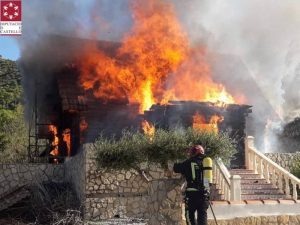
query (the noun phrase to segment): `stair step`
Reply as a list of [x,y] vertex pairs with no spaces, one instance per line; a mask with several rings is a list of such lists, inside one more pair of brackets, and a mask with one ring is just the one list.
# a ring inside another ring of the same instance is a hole
[[269,184],[265,179],[261,178],[242,178],[241,180],[241,184]]
[[248,173],[250,174],[246,173],[241,173],[239,174],[235,174],[241,176],[241,179],[247,178],[245,179],[250,178],[260,178],[260,175],[258,174],[252,174]]
[[232,169],[231,171],[230,169],[230,174],[235,175],[242,174],[240,173],[245,174],[255,174],[253,170],[241,169]]
[[241,182],[242,200],[254,200],[275,199],[286,199],[286,197],[284,193],[272,184],[267,182],[266,179],[262,178],[259,174],[256,174],[253,170],[243,169],[231,169],[230,172],[231,175],[237,175],[241,176]]
[[259,194],[242,194],[241,196],[242,200],[258,200],[275,199],[284,199],[286,198],[284,194],[269,195]]
[[273,189],[242,189],[242,194],[255,194],[260,195],[262,194],[267,195],[271,195],[282,194],[284,193],[281,193],[279,189],[275,188],[271,188]]
[[241,188],[244,189],[253,189],[257,190],[266,189],[272,189],[277,188],[270,184],[241,184]]

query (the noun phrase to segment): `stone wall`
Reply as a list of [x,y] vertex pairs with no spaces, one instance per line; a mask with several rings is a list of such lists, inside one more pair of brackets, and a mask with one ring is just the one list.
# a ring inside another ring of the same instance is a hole
[[85,175],[86,173],[85,168],[86,170],[85,163],[85,152],[81,149],[76,156],[69,158],[67,158],[64,165],[65,167],[65,181],[71,184],[73,189],[76,193],[78,200],[82,203],[86,202],[85,201],[85,187],[86,189],[85,182]]
[[0,199],[6,195],[10,192],[19,188],[26,185],[33,185],[40,182],[45,181],[52,181],[59,182],[63,181],[64,177],[64,169],[63,165],[45,164],[0,164]]
[[265,153],[266,156],[279,165],[289,171],[293,168],[296,162],[299,161],[300,161],[300,152],[295,152],[297,153]]
[[[300,223],[300,215],[279,215],[277,216],[263,216],[257,217],[253,216],[249,217],[236,218],[228,220],[218,220],[218,224],[221,225],[299,225]],[[214,225],[216,224],[214,220],[209,220],[207,225]]]
[[165,170],[153,164],[147,165],[140,165],[140,170],[136,170],[132,169],[128,171],[123,170],[119,171],[112,171],[98,170],[90,148],[89,150],[87,146],[84,150],[88,152],[86,162],[86,191],[85,214],[85,219],[89,220],[110,219],[116,217],[124,218],[129,217],[142,218],[149,219],[149,225],[169,224],[172,225],[181,224],[181,207],[182,197],[180,187],[182,183],[182,179],[177,175],[171,172],[171,168]]

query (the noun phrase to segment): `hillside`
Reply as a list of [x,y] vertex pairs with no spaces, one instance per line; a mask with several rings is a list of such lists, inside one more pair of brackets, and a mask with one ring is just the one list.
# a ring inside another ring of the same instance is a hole
[[22,100],[22,96],[21,75],[16,62],[6,59],[0,58],[0,163],[6,163],[13,162],[22,161],[26,159],[27,151],[27,134],[28,134],[24,118]]
[[3,109],[14,110],[19,103],[21,99],[21,76],[16,64],[16,62],[9,60],[1,58],[0,59],[0,105],[1,109]]

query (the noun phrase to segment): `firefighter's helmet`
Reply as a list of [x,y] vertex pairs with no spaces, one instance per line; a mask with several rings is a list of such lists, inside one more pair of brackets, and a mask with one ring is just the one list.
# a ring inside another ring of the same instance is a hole
[[193,146],[193,147],[189,149],[188,153],[190,154],[188,155],[195,156],[200,155],[204,155],[205,151],[203,147],[200,145],[197,145]]

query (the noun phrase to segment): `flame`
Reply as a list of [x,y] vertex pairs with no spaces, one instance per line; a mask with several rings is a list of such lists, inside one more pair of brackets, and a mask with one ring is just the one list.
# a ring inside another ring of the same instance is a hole
[[166,104],[170,100],[184,100],[207,101],[218,104],[223,103],[227,104],[235,102],[233,97],[227,91],[223,85],[215,83],[212,79],[211,74],[211,69],[206,59],[206,53],[204,49],[197,46],[191,48],[187,35],[182,29],[178,20],[171,2],[160,0],[150,0],[142,3],[139,1],[134,1],[130,7],[133,17],[133,25],[131,29],[124,37],[121,45],[114,55],[105,52],[98,49],[96,45],[88,46],[78,60],[80,71],[80,83],[85,90],[93,90],[94,96],[105,102],[114,101],[120,101],[132,103],[139,103],[140,106],[139,113],[143,113],[156,103]]
[[225,105],[223,104],[231,104],[235,103],[234,99],[230,94],[226,92],[225,88],[222,86],[221,85],[222,89],[221,91],[217,89],[211,90],[210,92],[206,93],[206,97],[205,100],[209,102],[216,103],[214,104],[221,107]]
[[208,123],[207,124],[206,120],[203,115],[200,115],[197,111],[196,113],[193,117],[193,126],[192,124],[193,129],[199,130],[203,130],[208,132],[217,133],[219,132],[218,124],[222,122],[224,119],[224,117],[216,115],[211,116]]
[[[51,150],[50,155],[54,156],[58,156],[59,154],[59,146],[58,148],[59,143],[58,132],[57,127],[54,125],[49,125],[48,130],[49,128],[49,132],[53,134],[53,139],[51,143],[52,148],[52,152]],[[56,163],[59,161],[55,158],[54,161]]]
[[164,91],[164,82],[170,73],[174,72],[180,63],[184,60],[188,50],[188,44],[186,35],[181,28],[176,18],[174,10],[171,5],[159,0],[151,0],[143,4],[136,3],[131,5],[134,22],[131,31],[124,37],[122,46],[119,48],[115,57],[111,57],[92,46],[87,49],[86,53],[82,55],[83,60],[79,59],[80,68],[81,72],[80,81],[84,89],[92,89],[95,96],[104,101],[110,101],[126,99],[131,103],[139,103],[140,107],[139,112],[142,113],[151,107],[151,105],[160,101]]
[[[53,156],[59,156],[60,152],[59,146],[60,142],[58,131],[58,128],[54,125],[49,125],[48,127],[49,131],[53,136],[51,144],[52,148],[52,150],[49,154]],[[62,132],[62,141],[65,142],[66,146],[67,156],[71,157],[71,130],[68,128]],[[57,163],[58,163],[58,159],[56,158],[54,158],[54,162]]]
[[145,134],[149,136],[150,138],[150,140],[152,140],[154,136],[155,132],[155,127],[150,123],[146,120],[143,120],[142,123],[142,128]]
[[214,103],[219,106],[222,106],[222,104],[231,104],[235,102],[234,98],[228,93],[223,85],[215,83],[212,79],[211,73],[211,69],[205,58],[205,51],[202,49],[192,49],[183,64],[181,64],[176,73],[169,77],[169,82],[172,83],[172,87],[167,90],[164,95],[163,102],[167,102],[172,99],[175,100],[186,100],[203,101],[210,102]]

